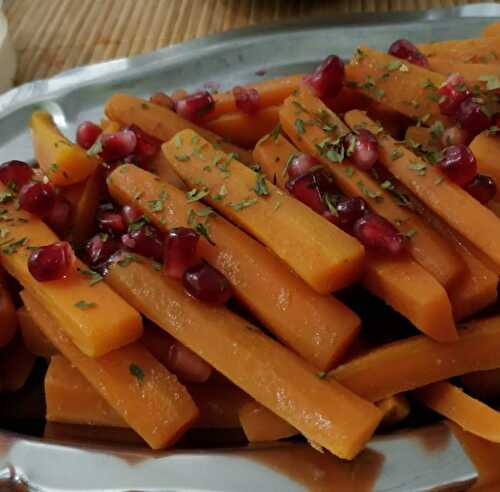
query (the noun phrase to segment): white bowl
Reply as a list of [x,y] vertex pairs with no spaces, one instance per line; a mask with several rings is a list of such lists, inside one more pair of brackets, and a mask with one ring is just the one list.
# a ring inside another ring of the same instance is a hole
[[[16,55],[13,44],[8,31],[8,23],[3,11],[0,10],[0,67],[2,67],[0,71],[0,93],[3,92],[12,87],[16,71]],[[0,4],[0,9],[1,9],[1,2]]]

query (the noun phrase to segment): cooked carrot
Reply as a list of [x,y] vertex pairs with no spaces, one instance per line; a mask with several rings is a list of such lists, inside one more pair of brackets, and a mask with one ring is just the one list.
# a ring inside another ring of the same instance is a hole
[[366,110],[368,115],[373,119],[380,123],[387,132],[395,138],[400,139],[402,138],[407,127],[412,124],[412,120],[398,111],[393,109],[385,103],[376,101],[372,101],[368,108]]
[[500,36],[500,21],[496,21],[498,22],[493,22],[489,24],[483,29],[482,34],[485,37]]
[[456,423],[463,429],[473,434],[483,438],[489,441],[500,443],[500,413],[483,403],[469,396],[461,389],[445,381],[441,381],[429,385],[416,390],[412,393],[415,398],[426,406]]
[[379,410],[334,382],[327,383],[316,376],[311,367],[278,343],[272,340],[245,320],[222,307],[211,306],[186,295],[181,283],[158,272],[149,264],[133,262],[126,267],[112,266],[107,281],[124,297],[150,319],[196,353],[252,397],[295,427],[308,438],[342,458],[353,458],[362,448],[373,432],[381,417]]
[[[500,164],[499,160],[500,152],[500,137],[495,135],[491,135],[487,132],[483,132],[475,137],[470,144],[469,147],[476,158],[479,172],[493,178],[496,183],[500,183]],[[497,186],[497,192],[495,198],[500,201],[500,186]]]
[[413,119],[418,119],[426,124],[431,124],[437,121],[445,121],[439,111],[437,90],[447,79],[442,75],[399,59],[387,54],[361,45],[357,50],[352,60],[346,67],[346,79],[348,85],[352,85],[368,96]]
[[[433,167],[402,145],[380,130],[377,124],[358,111],[353,111],[346,114],[346,119],[351,127],[363,126],[376,133],[379,144],[379,160],[390,172],[431,209],[485,254],[495,265],[500,266],[500,251],[497,246],[500,242],[500,222],[494,214],[457,185],[445,177],[437,168]],[[391,158],[396,152],[402,156],[396,159]]]
[[423,336],[416,336],[379,347],[366,354],[355,358],[331,372],[330,376],[343,385],[359,395],[371,401],[378,401],[384,398],[432,383],[471,372],[500,368],[500,361],[497,354],[500,349],[500,315],[487,319],[472,321],[460,333],[459,340],[448,343],[440,343]]
[[279,106],[270,106],[251,114],[237,112],[224,114],[217,118],[204,123],[204,127],[217,134],[229,141],[244,148],[252,148],[258,140],[273,129],[279,122]]
[[38,321],[43,332],[61,353],[90,383],[122,419],[126,421],[154,450],[173,444],[198,417],[198,409],[184,387],[178,381],[176,377],[168,372],[142,345],[135,343],[114,351],[97,359],[90,358],[82,353],[63,332],[61,324],[40,304],[38,293],[31,293],[25,290],[21,296],[30,314]]
[[106,118],[102,118],[100,123],[100,127],[101,127],[104,133],[115,133],[121,130],[122,126],[117,122]]
[[484,400],[495,398],[500,396],[500,369],[491,369],[493,370],[473,372],[462,376],[461,381],[464,387],[474,396]]
[[494,212],[496,216],[500,218],[500,202],[494,199],[489,202],[488,201],[487,207],[493,212]]
[[51,115],[45,112],[34,112],[31,119],[31,126],[34,150],[36,158],[39,164],[52,183],[58,186],[67,186],[83,181],[94,172],[99,164],[97,157],[91,156],[83,149],[77,145],[69,141],[56,127]]
[[35,361],[35,357],[32,353],[28,351],[24,344],[22,336],[19,333],[9,344],[0,351],[0,386],[3,391],[17,391],[23,387],[31,374]]
[[[185,130],[163,146],[164,153],[181,177],[192,187],[206,188],[210,193],[203,198],[233,222],[243,228],[267,246],[313,288],[323,294],[343,288],[353,283],[359,275],[363,266],[364,248],[357,240],[340,229],[324,220],[305,205],[282,192],[260,175],[222,152],[216,150],[206,141],[190,130]],[[222,200],[214,199],[223,185],[226,193]]]
[[421,126],[409,126],[406,131],[405,136],[405,140],[410,140],[415,143],[423,145],[425,147],[433,146],[436,142],[434,141],[435,139],[431,132],[429,128]]
[[[212,245],[202,237],[198,246],[198,255],[222,272],[232,284],[236,297],[275,335],[290,348],[319,369],[326,370],[338,363],[358,332],[360,320],[352,311],[332,296],[324,296],[317,293],[298,277],[290,271],[287,265],[252,238],[220,216],[202,217],[207,209],[200,203],[190,202],[185,193],[169,185],[160,183],[154,176],[134,166],[129,166],[125,169],[120,168],[113,172],[108,180],[109,192],[121,204],[135,204],[165,234],[169,228],[193,225],[191,218],[196,217],[195,222],[206,225]],[[161,195],[163,190],[168,196],[161,211],[152,212],[151,206]]]
[[170,184],[182,190],[186,190],[186,186],[177,174],[169,162],[161,151],[157,153],[152,162],[150,169],[155,174],[160,178],[160,180]]
[[17,332],[18,324],[14,304],[10,294],[2,280],[0,280],[0,348],[7,346],[13,339]]
[[244,432],[249,442],[258,442],[275,441],[296,435],[299,432],[292,426],[272,412],[255,401],[249,401],[240,408],[239,413],[240,422]]
[[177,133],[185,129],[192,129],[214,144],[219,145],[222,150],[238,154],[240,160],[246,164],[251,164],[251,153],[225,141],[219,136],[210,131],[180,117],[174,112],[167,108],[150,103],[146,100],[124,94],[116,93],[106,102],[105,111],[107,115],[111,120],[119,122],[122,126],[136,125],[144,132],[162,141],[166,141],[170,139]]
[[430,43],[417,44],[417,47],[429,58],[437,57],[454,60],[458,62],[467,63],[479,63],[500,64],[500,36],[491,36],[482,38],[470,39],[452,40]]
[[410,405],[407,398],[403,395],[398,394],[384,399],[376,403],[378,407],[383,413],[383,417],[381,423],[381,427],[390,427],[400,423],[410,415]]
[[[318,158],[334,176],[336,185],[348,196],[359,196],[366,200],[370,208],[393,223],[401,233],[409,237],[407,244],[408,251],[415,260],[433,275],[443,286],[448,287],[457,281],[464,271],[462,262],[447,243],[438,234],[407,207],[402,207],[401,198],[390,191],[394,186],[389,179],[380,184],[375,180],[372,174],[357,170],[347,159],[341,164],[329,159],[328,144],[349,130],[344,123],[319,100],[306,91],[301,91],[297,96],[293,96],[286,100],[280,112],[280,119],[283,129],[301,150]],[[303,135],[298,135],[296,129],[296,120],[309,120],[316,118],[328,120],[328,126],[336,129],[335,137],[322,128],[324,124],[305,124]]]
[[487,91],[487,82],[489,78],[496,79],[500,78],[500,66],[496,65],[480,63],[460,63],[453,59],[435,57],[431,57],[429,60],[429,69],[448,77],[450,74],[459,73],[464,77],[465,82],[469,87],[478,86],[482,91]]
[[19,324],[21,334],[26,348],[33,354],[40,357],[49,358],[57,353],[56,349],[43,333],[40,328],[36,320],[35,321],[24,306],[23,306],[17,310],[17,317]]

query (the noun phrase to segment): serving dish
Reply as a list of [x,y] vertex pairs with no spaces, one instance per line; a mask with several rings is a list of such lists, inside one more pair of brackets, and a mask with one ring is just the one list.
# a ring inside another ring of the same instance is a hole
[[[476,471],[457,441],[446,426],[440,425],[376,438],[353,464],[343,463],[329,455],[322,455],[302,444],[283,444],[270,447],[198,451],[179,450],[159,454],[132,447],[128,449],[84,443],[61,443],[5,433],[1,438],[0,462],[3,469],[1,476],[8,482],[17,481],[34,490],[202,490],[207,491],[284,490],[331,490],[334,483],[350,486],[352,490],[399,490],[403,491],[462,490],[476,479]],[[263,72],[269,77],[306,71],[331,51],[347,58],[357,44],[364,41],[381,50],[397,37],[408,37],[417,42],[473,36],[491,19],[500,17],[500,5],[483,4],[449,10],[410,14],[358,15],[266,26],[227,33],[164,49],[152,54],[75,69],[49,80],[32,82],[0,96],[0,133],[2,137],[1,157],[5,160],[11,156],[23,159],[31,159],[30,139],[26,124],[33,109],[43,108],[52,114],[58,126],[70,135],[74,134],[77,121],[99,119],[104,101],[118,90],[145,96],[159,89],[168,90],[183,87],[189,90],[198,88],[206,81],[219,81],[223,88],[258,79]]]

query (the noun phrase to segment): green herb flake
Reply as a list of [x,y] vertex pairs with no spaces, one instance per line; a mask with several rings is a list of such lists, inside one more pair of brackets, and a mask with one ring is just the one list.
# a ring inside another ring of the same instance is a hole
[[325,371],[321,371],[315,374],[319,379],[323,380],[327,379],[328,374],[329,373]]
[[339,215],[336,207],[337,205],[338,200],[336,196],[331,194],[331,193],[326,192],[323,194],[323,198],[330,212],[333,216],[337,216]]
[[257,196],[269,196],[269,191],[267,186],[267,182],[265,176],[261,173],[257,173],[256,177],[256,181],[255,185],[254,190]]
[[202,189],[198,190],[197,188],[193,188],[193,189],[186,193],[187,203],[192,203],[200,200],[209,194],[209,190],[205,188],[206,189]]
[[302,119],[298,118],[295,121],[295,126],[296,132],[299,137],[305,133],[305,127],[304,122]]
[[219,202],[223,200],[226,195],[227,197],[228,192],[227,188],[225,184],[223,184],[220,188],[217,194],[213,196],[213,199],[218,202]]
[[356,183],[358,187],[361,190],[364,195],[375,200],[375,201],[379,201],[383,200],[383,198],[382,193],[378,191],[374,191],[367,188],[363,181],[360,180]]
[[0,192],[0,203],[2,204],[11,202],[14,198],[14,194],[10,191],[4,191]]
[[187,161],[191,158],[188,155],[184,154],[179,154],[174,156],[176,160],[183,162]]
[[392,190],[395,188],[393,183],[389,180],[386,180],[380,184],[380,187],[385,190]]
[[160,272],[162,268],[162,264],[161,263],[154,260],[153,259],[151,263],[154,270]]
[[158,199],[154,200],[150,200],[146,202],[151,212],[157,213],[163,211],[165,202],[167,200],[168,196],[167,192],[164,190],[162,190],[159,195]]
[[131,363],[129,367],[129,372],[132,376],[136,378],[138,382],[142,384],[144,382],[145,374],[143,369],[138,365],[134,363]]
[[117,261],[117,264],[121,267],[127,267],[133,262],[140,262],[139,258],[137,255],[133,254],[125,254],[121,259]]
[[97,307],[97,304],[94,302],[88,302],[82,299],[74,304],[75,307],[82,310],[86,310]]
[[399,70],[403,63],[401,60],[392,60],[387,66],[387,70],[388,70],[391,72]]
[[440,176],[434,180],[434,184],[436,185],[440,185],[444,180],[444,177],[442,176]]
[[348,177],[352,177],[354,173],[354,168],[351,166],[348,166],[344,167],[343,171]]
[[443,134],[445,129],[443,124],[441,121],[437,121],[431,125],[430,130],[431,135],[436,139],[440,138]]
[[434,89],[436,90],[437,88],[433,82],[429,79],[425,79],[421,84],[421,87],[425,89]]
[[409,166],[409,169],[415,172],[419,175],[421,176],[425,176],[427,171],[427,165],[423,163],[416,161],[412,161]]
[[402,157],[403,156],[403,152],[398,148],[396,148],[392,150],[390,154],[390,159],[393,161],[398,159]]
[[195,211],[191,209],[188,214],[188,223],[199,235],[204,237],[211,245],[215,245],[215,242],[211,239],[209,231],[208,216],[204,224],[197,222],[197,215]]
[[101,140],[99,137],[94,144],[87,150],[87,155],[93,157],[91,156],[95,156],[101,153],[103,149]]
[[16,241],[12,239],[8,241],[6,242],[8,243],[4,243],[4,247],[2,248],[2,252],[6,255],[10,255],[14,254],[18,251],[20,247],[24,246],[28,241],[28,237],[24,237]]
[[99,273],[88,268],[78,268],[77,271],[81,274],[87,277],[89,277],[90,281],[89,282],[90,286],[94,286],[95,285],[103,280],[103,276]]
[[494,91],[500,89],[500,80],[497,76],[491,75],[483,75],[479,77],[479,80],[486,82],[486,90],[489,91]]
[[56,172],[59,170],[59,165],[56,163],[52,163],[49,167],[49,172],[55,173]]
[[488,134],[492,135],[496,135],[500,133],[500,128],[497,126],[492,126],[487,129]]
[[174,139],[174,143],[177,149],[181,148],[182,144],[182,140],[180,136],[181,135],[176,135]]
[[237,211],[240,211],[256,204],[258,200],[255,198],[251,198],[243,200],[242,201],[230,204],[231,207]]
[[414,228],[410,228],[405,234],[404,232],[404,236],[408,239],[409,239],[413,238],[417,233],[417,230]]
[[299,155],[294,153],[289,156],[287,161],[284,167],[283,166],[282,176],[286,176],[288,174],[288,170],[293,161]]

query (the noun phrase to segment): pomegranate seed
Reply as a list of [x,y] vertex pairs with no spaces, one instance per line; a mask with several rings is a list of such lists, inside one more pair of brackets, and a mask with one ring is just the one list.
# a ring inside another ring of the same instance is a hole
[[444,84],[437,90],[440,97],[439,104],[440,112],[444,115],[453,116],[457,111],[461,103],[472,96],[472,95],[465,85],[465,80],[463,76],[459,74],[451,74]]
[[217,304],[224,304],[229,300],[232,295],[232,288],[225,276],[217,270],[209,265],[201,263],[186,269],[183,278],[183,282],[186,289],[192,296],[202,301]]
[[122,214],[113,212],[105,212],[99,215],[98,221],[99,227],[103,230],[112,233],[121,234],[125,232],[126,228],[125,221]]
[[469,131],[473,135],[477,135],[489,127],[491,122],[489,117],[484,112],[480,104],[471,98],[470,98],[463,101],[460,105],[456,115],[457,119],[465,129]]
[[41,282],[50,281],[61,279],[67,276],[71,270],[75,260],[73,250],[68,242],[59,242],[51,245],[39,247],[31,252],[28,261],[28,268],[32,276],[37,280]]
[[91,121],[84,121],[78,126],[76,134],[76,140],[78,145],[83,148],[87,150],[91,148],[95,143],[101,134],[103,129]]
[[302,176],[306,174],[314,167],[320,165],[319,161],[315,158],[307,154],[301,154],[295,157],[294,157],[287,169],[288,176],[291,178],[294,178]]
[[5,162],[0,165],[0,179],[3,183],[14,191],[20,190],[20,188],[31,180],[33,175],[33,170],[27,163],[16,160]]
[[404,239],[394,225],[383,217],[377,214],[369,213],[355,222],[353,229],[354,235],[368,248],[393,255],[398,254],[404,249]]
[[207,91],[200,91],[177,101],[176,104],[176,112],[182,117],[188,120],[193,121],[198,119],[212,110],[215,104],[212,95]]
[[144,132],[138,127],[136,125],[132,125],[129,130],[133,131],[136,137],[136,144],[134,152],[130,157],[133,162],[140,165],[144,165],[153,159],[160,150],[161,144],[162,142]]
[[376,137],[368,129],[361,128],[355,133],[349,133],[344,138],[344,146],[347,157],[349,157],[357,168],[364,171],[371,169],[378,160],[378,143]]
[[181,279],[186,269],[193,265],[196,259],[196,249],[199,239],[199,235],[191,228],[180,227],[169,230],[165,241],[164,254],[164,271],[171,277]]
[[121,236],[122,244],[130,250],[141,255],[159,260],[163,257],[163,244],[155,228],[150,225],[145,225],[141,228]]
[[99,155],[105,162],[110,163],[123,159],[133,153],[137,144],[137,138],[135,133],[132,130],[127,129],[111,134],[104,134],[101,138],[102,150]]
[[68,230],[70,225],[71,213],[71,205],[65,198],[58,196],[55,201],[54,205],[48,214],[44,218],[45,223],[59,235],[64,235]]
[[477,163],[474,155],[468,147],[464,145],[452,145],[443,150],[443,159],[438,163],[443,172],[453,181],[457,184],[462,187],[471,182],[477,173]]
[[426,56],[420,52],[416,46],[407,39],[399,39],[392,43],[388,51],[389,54],[398,58],[406,60],[411,63],[417,65],[427,68],[429,66],[428,61]]
[[133,206],[129,205],[125,205],[122,209],[121,213],[126,225],[128,226],[143,217],[143,214],[141,210]]
[[54,205],[56,200],[56,195],[52,186],[48,184],[37,182],[32,182],[24,185],[19,192],[19,201],[21,208],[40,217],[44,217],[50,212]]
[[182,381],[190,383],[202,383],[208,380],[212,373],[212,368],[210,365],[189,349],[177,341],[174,341],[168,351],[166,362],[169,370],[178,376]]
[[175,102],[173,99],[163,92],[158,91],[151,95],[150,100],[151,103],[164,107],[171,110],[174,110],[175,106]]
[[97,234],[87,241],[85,248],[85,255],[87,263],[94,267],[101,265],[106,262],[110,257],[120,249],[121,245],[119,241],[111,237],[107,234]]
[[463,128],[459,126],[453,126],[446,129],[443,133],[441,137],[441,143],[442,147],[446,147],[452,145],[466,145],[471,141],[470,136],[468,131]]
[[481,203],[484,204],[488,202],[493,199],[496,194],[497,187],[495,181],[489,176],[478,174],[472,181],[465,186],[465,190],[472,196]]
[[251,114],[255,112],[259,109],[260,101],[260,96],[258,92],[255,88],[250,88],[239,86],[233,87],[232,93],[235,99],[235,103],[237,108],[242,112]]
[[315,69],[313,73],[304,77],[304,83],[311,88],[317,97],[322,98],[332,98],[337,96],[342,88],[345,77],[345,73],[344,64],[338,56],[334,55],[330,55]]
[[322,196],[321,184],[322,178],[321,173],[315,172],[290,179],[286,184],[286,188],[293,196],[318,213],[322,214],[327,208],[323,201]]
[[351,230],[357,220],[363,217],[368,210],[366,202],[362,198],[356,197],[352,197],[341,201],[337,204],[336,208],[338,215],[338,224],[344,229]]

